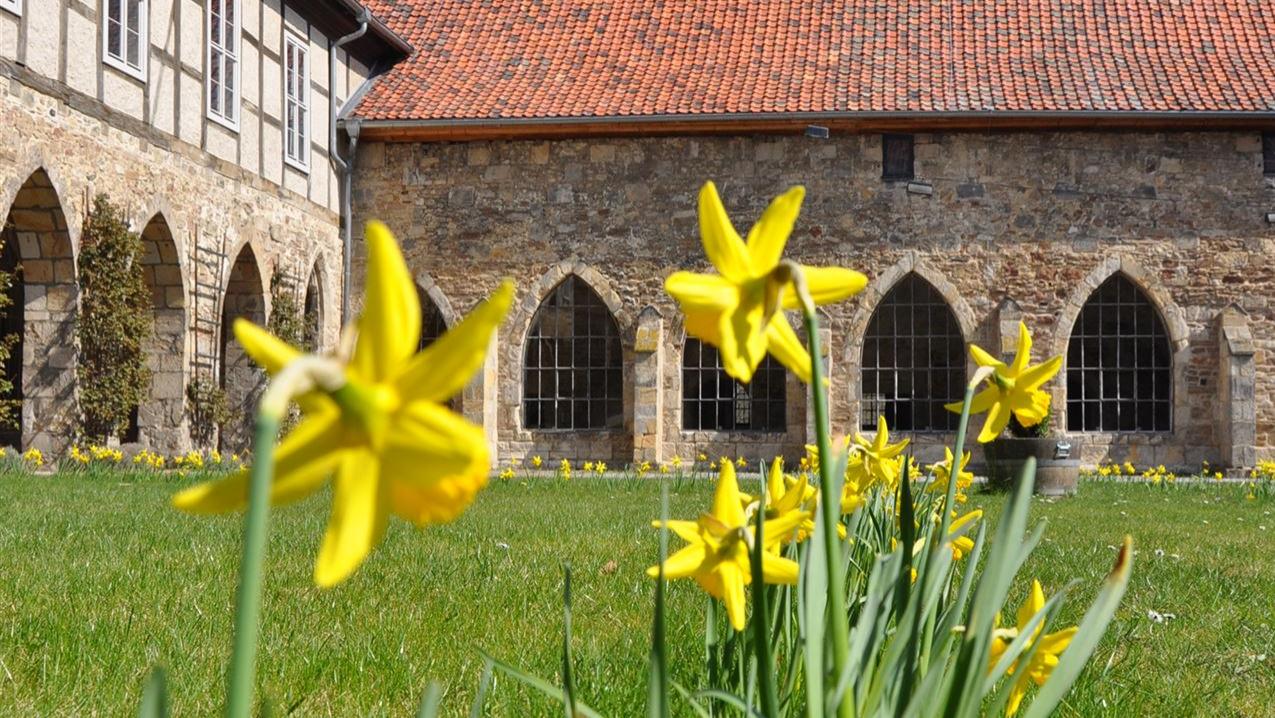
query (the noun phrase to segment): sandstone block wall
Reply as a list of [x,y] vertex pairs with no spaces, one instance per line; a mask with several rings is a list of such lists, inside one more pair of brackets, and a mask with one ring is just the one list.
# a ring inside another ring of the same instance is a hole
[[[56,451],[72,438],[76,422],[74,319],[79,300],[75,269],[84,215],[94,195],[104,193],[131,217],[134,230],[142,234],[146,250],[143,261],[156,309],[156,334],[150,357],[154,378],[151,396],[139,411],[142,442],[165,452],[189,447],[184,388],[196,371],[214,377],[221,360],[223,308],[268,306],[270,277],[285,272],[300,292],[317,275],[324,309],[340,307],[341,246],[336,215],[300,195],[259,180],[247,181],[239,170],[171,136],[120,120],[114,111],[81,96],[70,106],[65,98],[47,95],[0,71],[0,215],[17,243],[25,277],[24,405],[24,444]],[[236,259],[252,261],[256,284],[244,290],[256,301],[225,302]],[[325,345],[333,345],[340,319],[336,311],[325,311],[322,322]]]
[[[1086,436],[1085,461],[1107,459],[1185,466],[1232,456],[1275,456],[1275,266],[1275,230],[1263,217],[1275,208],[1275,191],[1263,177],[1258,132],[1104,132],[942,133],[916,136],[916,184],[882,181],[880,135],[836,135],[824,140],[785,136],[696,137],[362,145],[356,178],[355,221],[382,218],[398,233],[413,269],[463,314],[507,276],[518,281],[521,303],[498,336],[494,377],[465,397],[485,402],[465,412],[499,417],[489,432],[505,460],[536,453],[556,458],[601,458],[619,462],[655,455],[656,433],[661,455],[798,453],[807,433],[805,398],[799,387],[789,387],[789,430],[781,435],[693,434],[681,430],[680,374],[683,320],[662,289],[662,278],[677,268],[708,269],[697,239],[695,196],[703,181],[714,179],[740,231],[745,231],[771,198],[797,182],[807,186],[806,204],[787,253],[802,262],[856,267],[873,279],[863,296],[827,309],[832,370],[832,419],[838,432],[857,429],[860,339],[875,305],[895,281],[913,270],[931,282],[951,305],[967,341],[1003,348],[1019,315],[1034,328],[1040,352],[1064,353],[1073,321],[1090,292],[1115,271],[1124,273],[1146,293],[1161,314],[1174,349],[1173,430],[1162,434],[1096,434]],[[614,308],[627,353],[624,435],[535,433],[520,424],[522,342],[536,306],[566,270],[578,272]],[[1230,380],[1221,388],[1218,316],[1231,303],[1246,316],[1253,340],[1252,383]],[[1219,431],[1217,417],[1247,414],[1218,408],[1219,401],[1253,402],[1253,455],[1234,446],[1244,430]],[[650,307],[660,323],[661,352],[634,347],[652,332]],[[1065,426],[1065,387],[1053,382],[1056,425]],[[946,437],[919,437],[923,458],[932,459]],[[661,401],[652,400],[650,369],[660,366]],[[653,401],[663,419],[652,422]]]

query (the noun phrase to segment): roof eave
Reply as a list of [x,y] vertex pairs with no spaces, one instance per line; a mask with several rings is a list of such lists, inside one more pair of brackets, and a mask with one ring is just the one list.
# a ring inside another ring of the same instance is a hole
[[1154,127],[1181,129],[1228,129],[1251,128],[1275,129],[1275,109],[1263,111],[969,111],[947,112],[826,112],[685,114],[572,117],[430,119],[381,119],[359,118],[364,137],[389,141],[427,141],[481,139],[521,139],[664,134],[800,133],[812,124],[843,132],[1046,129],[1142,129]]

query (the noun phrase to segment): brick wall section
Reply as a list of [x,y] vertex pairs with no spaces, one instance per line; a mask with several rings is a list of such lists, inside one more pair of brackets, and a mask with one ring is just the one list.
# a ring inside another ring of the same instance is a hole
[[[664,453],[794,453],[806,439],[805,398],[799,390],[790,391],[789,432],[783,435],[690,436],[680,431],[681,317],[662,289],[662,278],[677,268],[707,269],[697,237],[695,195],[703,180],[714,179],[740,230],[745,231],[771,198],[796,182],[807,185],[806,205],[787,253],[805,262],[859,267],[874,281],[861,298],[828,308],[833,372],[833,422],[837,431],[853,430],[857,411],[858,342],[875,302],[907,271],[921,272],[949,300],[968,338],[989,347],[1005,347],[1002,335],[1019,315],[1034,328],[1040,351],[1064,351],[1072,322],[1091,289],[1116,270],[1129,275],[1159,307],[1175,349],[1175,412],[1171,435],[1089,435],[1084,457],[1184,465],[1221,461],[1222,438],[1215,429],[1219,391],[1218,314],[1230,302],[1246,313],[1254,340],[1256,445],[1258,456],[1275,456],[1275,266],[1275,229],[1263,220],[1275,207],[1275,192],[1262,177],[1259,133],[953,133],[916,136],[916,175],[933,193],[910,193],[907,184],[882,182],[880,138],[875,135],[834,136],[831,140],[767,136],[363,145],[354,195],[356,227],[365,219],[382,218],[397,232],[414,271],[427,272],[457,311],[467,311],[506,275],[517,280],[522,303],[499,334],[499,447],[504,460],[537,451],[555,457],[631,460],[635,414],[643,434],[652,426],[625,395],[629,440],[606,445],[591,437],[536,436],[520,429],[521,340],[535,306],[567,265],[589,268],[588,281],[605,297],[615,297],[626,351],[631,361],[638,318],[649,305],[663,318]],[[1063,381],[1053,382],[1056,412],[1063,412]],[[939,450],[939,439],[924,442],[926,459]]]
[[[182,398],[194,364],[217,356],[222,299],[233,262],[243,246],[251,246],[264,287],[275,271],[307,279],[318,266],[325,307],[340,307],[340,245],[336,215],[300,196],[262,181],[245,181],[238,170],[170,137],[163,139],[153,132],[140,135],[110,123],[111,116],[90,114],[91,102],[77,108],[0,73],[0,221],[13,220],[26,270],[26,310],[24,444],[55,451],[66,445],[76,420],[73,320],[78,301],[74,267],[86,203],[101,192],[126,211],[137,231],[146,230],[148,250],[144,261],[158,312],[152,366],[156,371],[151,400],[140,409],[143,439],[166,451],[189,447]],[[334,345],[340,317],[325,311],[325,345]],[[159,217],[166,231],[150,226]]]

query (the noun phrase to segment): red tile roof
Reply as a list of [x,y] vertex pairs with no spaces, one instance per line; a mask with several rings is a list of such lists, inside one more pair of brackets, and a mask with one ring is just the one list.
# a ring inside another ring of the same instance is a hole
[[836,113],[1275,112],[1275,0],[767,0],[369,0],[368,7],[416,48],[415,54],[378,79],[354,114],[368,120],[447,121],[519,121],[534,118],[684,118],[789,113]]

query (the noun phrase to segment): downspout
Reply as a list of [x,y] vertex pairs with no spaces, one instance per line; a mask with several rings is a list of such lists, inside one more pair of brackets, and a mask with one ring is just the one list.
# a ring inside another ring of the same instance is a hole
[[[356,121],[347,124],[347,133],[350,139],[348,161],[340,155],[337,139],[337,123],[340,110],[334,103],[330,103],[329,134],[329,152],[341,182],[341,219],[343,230],[342,302],[341,322],[343,327],[350,319],[350,295],[352,252],[352,172],[358,137],[358,125]],[[334,43],[329,53],[329,88],[335,88],[337,72],[337,49],[362,37],[367,32],[371,16],[366,7],[361,7],[356,18],[361,26],[355,31],[340,38]],[[353,95],[349,86],[346,93]]]

